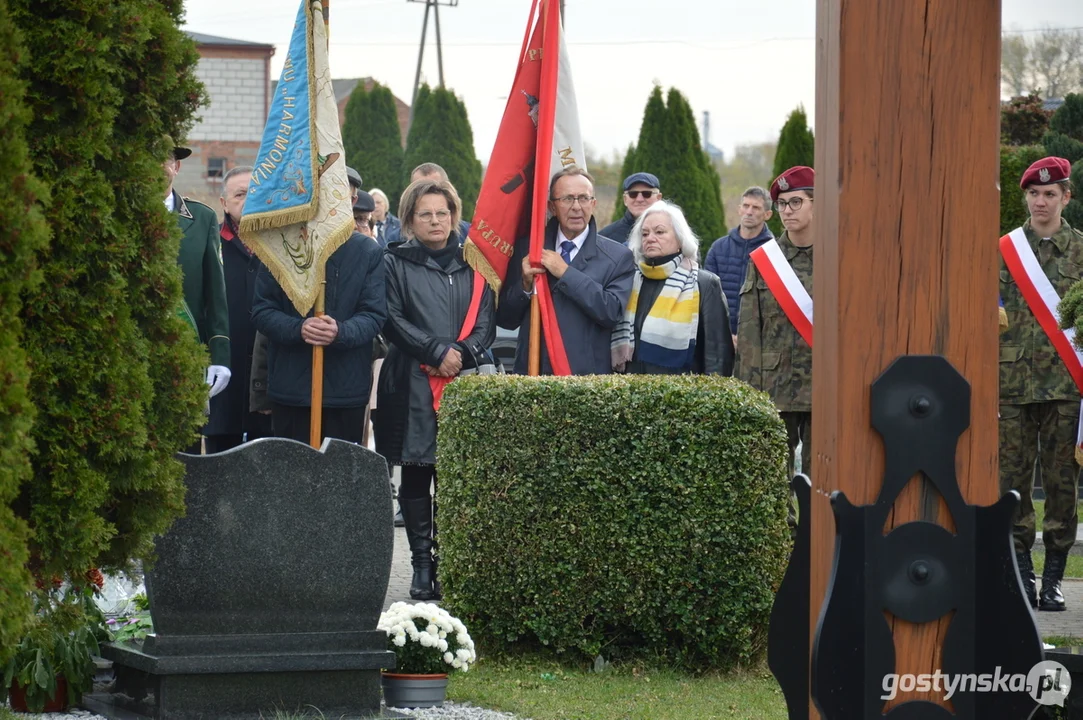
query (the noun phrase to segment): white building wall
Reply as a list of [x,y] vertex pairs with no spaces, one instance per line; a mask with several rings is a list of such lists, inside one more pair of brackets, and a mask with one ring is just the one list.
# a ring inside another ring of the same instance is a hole
[[266,74],[266,62],[261,59],[204,58],[199,61],[196,74],[205,85],[210,98],[210,105],[201,110],[199,118],[187,138],[193,141],[222,141],[229,142],[260,141],[266,120],[266,92],[268,85]]

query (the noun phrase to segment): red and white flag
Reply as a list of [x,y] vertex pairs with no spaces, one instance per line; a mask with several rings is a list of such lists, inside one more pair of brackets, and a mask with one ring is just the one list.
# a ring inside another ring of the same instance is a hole
[[811,348],[813,340],[813,300],[790,265],[776,240],[769,240],[751,253],[750,257],[762,277],[789,320]]
[[[529,236],[529,258],[539,268],[547,218],[548,186],[554,174],[573,165],[586,170],[585,154],[579,126],[577,105],[560,15],[559,0],[534,0],[513,85],[479,196],[464,253],[467,262],[484,277],[498,294],[507,276],[508,265],[518,239]],[[571,375],[570,369],[554,311],[547,274],[541,274],[535,282],[542,319],[542,331],[554,375]]]

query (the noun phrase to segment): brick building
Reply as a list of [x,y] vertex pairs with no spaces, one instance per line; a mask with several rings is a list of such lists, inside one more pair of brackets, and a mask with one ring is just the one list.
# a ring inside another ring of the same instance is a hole
[[175,185],[181,193],[207,203],[218,211],[221,179],[227,170],[238,165],[253,164],[257,155],[270,104],[270,69],[275,47],[271,45],[187,32],[197,45],[201,57],[195,73],[205,86],[211,103],[199,110],[196,122],[185,141],[194,152],[183,163]]
[[[277,79],[271,79],[271,61],[276,46],[197,33],[187,32],[197,45],[201,57],[196,72],[208,92],[210,104],[197,112],[197,120],[184,143],[193,150],[192,155],[182,162],[175,186],[181,194],[203,202],[220,212],[221,179],[227,170],[240,165],[251,165],[255,163]],[[332,80],[341,126],[351,91],[362,81],[371,91],[373,78]],[[396,96],[395,102],[404,144],[409,120],[410,107]]]

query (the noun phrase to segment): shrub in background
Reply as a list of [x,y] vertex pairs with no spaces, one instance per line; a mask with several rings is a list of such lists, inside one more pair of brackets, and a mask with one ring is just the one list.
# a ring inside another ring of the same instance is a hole
[[12,512],[10,505],[31,475],[30,452],[32,448],[31,431],[36,409],[28,393],[30,374],[25,353],[21,346],[23,328],[20,316],[23,295],[38,287],[37,255],[48,243],[48,228],[44,220],[40,203],[48,201],[44,187],[32,173],[25,132],[31,117],[24,104],[25,83],[17,76],[27,59],[20,36],[11,23],[7,0],[0,0],[0,195],[5,199],[0,205],[0,379],[0,486],[0,669],[17,645],[31,608],[27,590],[31,587],[30,576],[25,567],[27,559],[26,524]]
[[757,661],[764,650],[771,606],[788,559],[786,431],[768,397],[731,378],[679,376],[621,376],[556,378],[491,377],[459,379],[448,387],[441,408],[438,454],[441,572],[446,602],[482,642],[494,648],[541,644],[580,658],[648,658],[695,670],[724,669]]
[[[415,167],[425,162],[434,162],[444,168],[450,181],[455,187],[463,204],[462,219],[471,220],[481,185],[482,167],[475,152],[472,132],[464,102],[443,86],[432,89],[422,84],[415,102],[413,122],[409,130],[403,168],[404,178],[403,190],[409,183],[409,176]],[[393,198],[396,208],[400,198]]]
[[50,6],[47,12],[32,0],[9,0],[13,21],[22,34],[28,57],[22,72],[33,123],[27,135],[34,172],[52,183],[46,218],[53,233],[50,251],[40,262],[44,282],[24,299],[24,344],[33,370],[29,395],[39,411],[34,427],[33,477],[13,506],[33,530],[32,565],[40,577],[79,577],[92,567],[115,569],[151,554],[154,540],[183,510],[183,468],[173,455],[196,439],[208,393],[203,377],[208,357],[175,313],[182,300],[178,255],[180,232],[176,218],[164,209],[163,132],[181,139],[204,95],[195,73],[199,52],[180,28],[182,0],[87,0]]
[[1014,146],[1002,145],[1000,149],[1000,229],[1002,236],[1023,225],[1029,216],[1023,192],[1019,185],[1023,172],[1034,162],[1046,156],[1046,150],[1040,145]]
[[389,198],[389,211],[396,205],[403,191],[403,164],[404,154],[397,110],[391,90],[375,82],[371,91],[367,91],[364,81],[360,81],[353,90],[345,110],[345,123],[342,131],[347,163],[361,174],[365,189],[380,187]]
[[[775,156],[771,179],[767,180],[768,186],[783,172],[791,167],[800,166],[815,167],[814,136],[808,125],[807,116],[803,106],[799,106],[789,116],[781,131]],[[775,212],[767,224],[776,238],[781,236],[783,229],[780,213]]]

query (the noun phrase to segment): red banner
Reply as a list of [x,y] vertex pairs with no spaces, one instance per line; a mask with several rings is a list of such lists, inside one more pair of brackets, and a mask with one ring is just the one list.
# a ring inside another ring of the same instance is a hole
[[[534,0],[515,78],[480,193],[464,252],[467,262],[485,278],[498,294],[504,283],[516,241],[529,235],[529,256],[533,266],[539,267],[547,217],[547,206],[561,75],[561,20],[558,0]],[[571,372],[554,309],[548,274],[536,276],[535,286],[538,297],[543,335],[553,374],[570,376]]]

